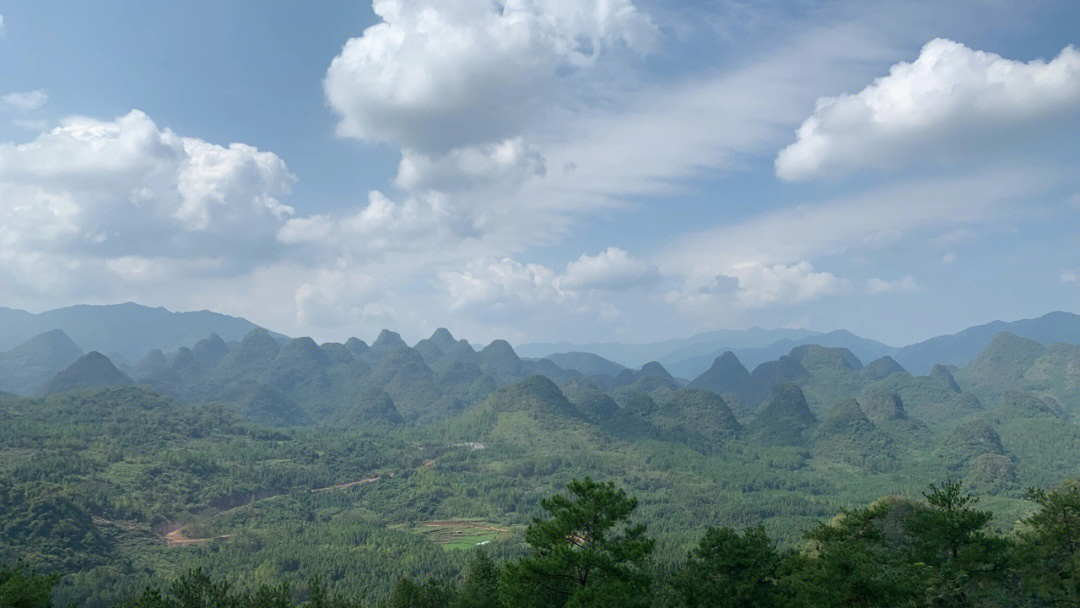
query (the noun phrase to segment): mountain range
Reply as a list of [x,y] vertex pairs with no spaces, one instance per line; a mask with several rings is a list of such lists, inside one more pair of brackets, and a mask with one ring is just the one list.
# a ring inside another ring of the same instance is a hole
[[227,341],[238,340],[258,325],[245,319],[208,311],[184,312],[173,312],[163,308],[153,308],[129,302],[115,305],[79,305],[52,310],[35,314],[24,310],[0,307],[0,352],[7,351],[34,336],[52,330],[61,330],[83,349],[94,350],[131,361],[137,360],[151,350],[156,349],[171,353],[214,332]]
[[384,329],[370,346],[358,339],[319,345],[310,338],[280,340],[258,327],[230,344],[215,333],[168,355],[155,348],[134,365],[118,365],[98,351],[83,353],[62,331],[53,330],[34,337],[0,357],[0,390],[50,398],[110,388],[143,391],[125,394],[142,401],[156,394],[185,404],[220,403],[246,420],[275,427],[346,426],[377,431],[442,425],[460,440],[498,443],[526,450],[557,440],[581,447],[613,440],[673,442],[706,456],[737,440],[754,449],[796,448],[821,460],[868,473],[898,470],[906,459],[930,457],[976,483],[1016,489],[1014,466],[1026,462],[1020,437],[1073,432],[1061,423],[1080,414],[1080,344],[1047,344],[1001,331],[964,367],[935,365],[927,375],[913,375],[889,354],[865,363],[848,348],[800,344],[781,356],[748,369],[731,350],[719,355],[705,372],[688,382],[677,379],[659,362],[649,362],[637,369],[607,367],[587,356],[586,362],[602,368],[589,376],[546,359],[521,359],[508,342],[497,340],[478,350],[441,328],[411,348],[397,333]]
[[[803,329],[777,329],[719,330],[700,333],[690,337],[642,344],[604,343],[527,343],[514,348],[523,359],[548,359],[557,366],[589,376],[600,373],[615,377],[622,368],[638,368],[652,360],[661,363],[674,377],[692,379],[706,371],[717,357],[730,350],[748,370],[782,357],[798,346],[815,345],[846,349],[864,362],[889,356],[912,374],[928,374],[935,364],[962,366],[968,363],[1002,331],[1045,344],[1060,343],[1080,344],[1080,315],[1055,311],[1037,318],[1010,322],[996,321],[901,347],[892,346],[842,330],[821,333]],[[72,344],[53,344],[54,353],[37,363],[39,372],[29,371],[32,381],[47,379],[64,363],[71,364],[74,350],[105,352],[118,366],[130,365],[154,349],[171,354],[214,333],[225,343],[238,341],[258,326],[248,320],[208,311],[176,312],[129,303],[113,305],[79,305],[35,314],[21,310],[0,307],[0,354],[0,378],[11,375],[1,370],[27,354],[14,349],[33,337],[60,329]],[[438,333],[417,346],[422,350],[429,342],[446,348],[446,336]],[[0,379],[0,389],[26,393],[27,386],[21,380],[5,389]],[[284,335],[269,332],[280,343],[287,339]]]
[[937,364],[960,366],[966,365],[1001,332],[1007,332],[1045,344],[1059,343],[1080,344],[1080,315],[1058,311],[1035,318],[1010,322],[996,321],[968,328],[954,334],[944,335],[901,347],[891,346],[841,330],[822,333],[805,330],[765,330],[760,328],[706,332],[683,339],[640,344],[599,343],[589,344],[554,343],[534,343],[521,345],[518,350],[524,355],[534,357],[550,357],[570,351],[593,353],[624,365],[634,367],[651,360],[659,361],[676,377],[693,378],[705,371],[717,357],[727,351],[732,351],[744,365],[751,368],[786,354],[794,347],[811,344],[848,349],[862,360],[869,361],[885,356],[891,357],[912,373],[926,374]]

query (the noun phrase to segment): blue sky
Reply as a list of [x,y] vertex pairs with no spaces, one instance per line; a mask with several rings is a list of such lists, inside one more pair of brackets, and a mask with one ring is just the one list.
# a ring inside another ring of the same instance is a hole
[[333,340],[394,327],[413,340],[441,325],[475,341],[652,340],[720,328],[799,326],[822,330],[841,328],[898,345],[996,318],[1016,319],[1059,309],[1080,311],[1080,33],[1080,5],[1074,2],[599,2],[553,0],[453,3],[395,0],[366,3],[183,2],[0,2],[0,305],[38,310],[77,303],[137,302],[183,310],[206,308],[241,315],[287,333]]

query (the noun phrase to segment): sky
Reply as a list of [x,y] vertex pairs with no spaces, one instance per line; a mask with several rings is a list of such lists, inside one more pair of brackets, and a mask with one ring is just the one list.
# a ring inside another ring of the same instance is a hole
[[841,329],[898,346],[994,319],[1012,320],[1080,307],[1080,4],[1074,1],[810,2],[571,0],[388,0],[318,3],[192,0],[174,3],[0,0],[0,306],[40,311],[73,304],[132,302],[178,310],[208,309],[245,317],[282,333],[327,339],[372,338],[385,326],[414,342],[442,325],[474,342],[648,341],[751,326]]

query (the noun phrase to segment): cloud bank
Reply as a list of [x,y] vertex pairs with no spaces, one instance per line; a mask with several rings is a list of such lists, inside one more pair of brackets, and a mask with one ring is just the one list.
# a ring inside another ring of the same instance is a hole
[[[217,272],[226,267],[247,268],[264,262],[272,253],[278,230],[294,211],[278,199],[288,194],[295,179],[279,156],[243,144],[217,145],[159,128],[145,113],[134,111],[110,121],[71,116],[26,144],[0,144],[0,264],[8,298],[34,285],[44,292],[66,282],[92,289],[92,280],[75,280],[75,276],[92,268],[125,279],[137,280],[166,277],[171,266],[178,272]],[[40,286],[46,276],[50,285]]]
[[1080,112],[1080,52],[1073,46],[1066,47],[1052,61],[1035,60],[1027,63],[1006,59],[994,53],[973,50],[959,43],[942,38],[927,42],[914,62],[900,62],[891,68],[888,76],[881,77],[858,93],[818,99],[814,113],[798,128],[796,141],[779,152],[775,162],[776,174],[784,180],[803,180],[842,173],[861,168],[893,168],[923,157],[964,154],[972,144],[985,145],[992,133],[1029,126],[1057,115]]

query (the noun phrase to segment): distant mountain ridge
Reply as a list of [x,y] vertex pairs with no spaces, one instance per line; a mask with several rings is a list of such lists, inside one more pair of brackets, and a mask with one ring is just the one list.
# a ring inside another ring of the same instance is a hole
[[86,351],[97,351],[111,355],[117,354],[131,362],[138,361],[150,351],[158,349],[168,353],[193,344],[211,334],[216,334],[226,341],[237,341],[259,325],[245,319],[208,311],[174,312],[161,307],[153,308],[129,302],[115,305],[80,305],[57,309],[36,314],[21,310],[0,307],[0,352],[7,351],[35,336],[51,330],[62,330],[73,342]]
[[691,379],[708,370],[718,356],[729,350],[749,369],[788,354],[794,348],[805,344],[848,349],[862,361],[872,361],[888,355],[913,374],[928,374],[935,364],[964,366],[988,345],[999,332],[1007,332],[1047,345],[1055,343],[1080,344],[1080,315],[1058,310],[1036,318],[1013,321],[995,321],[901,347],[892,346],[856,335],[846,330],[837,330],[824,333],[807,330],[765,330],[760,328],[703,332],[687,338],[640,344],[602,343],[586,344],[558,343],[537,343],[520,345],[517,349],[522,356],[545,357],[567,352],[590,352],[623,366],[636,367],[650,360],[660,361],[675,377]]
[[750,368],[786,355],[794,348],[801,346],[814,345],[836,348],[846,348],[863,361],[869,361],[895,353],[898,349],[873,340],[860,337],[846,330],[837,330],[825,333],[817,333],[796,340],[785,338],[764,347],[736,348],[721,348],[702,356],[676,360],[671,354],[661,359],[677,377],[693,377],[709,367],[718,355],[731,350],[743,364]]
[[[624,368],[635,369],[651,361],[658,362],[675,377],[690,381],[709,369],[717,357],[730,350],[749,371],[766,362],[778,360],[799,346],[812,345],[846,349],[864,363],[888,356],[912,374],[928,374],[935,364],[962,367],[975,358],[1002,331],[1046,345],[1055,343],[1080,344],[1080,315],[1058,311],[1035,318],[1009,322],[995,321],[902,347],[891,346],[841,329],[823,333],[804,329],[777,329],[719,330],[700,333],[689,337],[642,344],[602,343],[589,344],[535,343],[512,347],[501,340],[481,364],[497,376],[522,378],[521,362],[513,359],[550,361],[557,367],[590,376],[598,374],[614,377]],[[215,334],[215,344],[203,344],[203,350],[221,351],[226,343],[237,342],[260,326],[243,318],[207,311],[177,312],[130,303],[111,305],[77,305],[36,314],[21,310],[0,307],[0,353],[9,352],[33,337],[58,329],[82,352],[98,351],[107,355],[126,370],[154,350],[170,354]],[[481,357],[464,340],[457,344],[444,328],[418,345],[421,353],[459,349],[462,355]],[[22,392],[34,381],[51,376],[62,363],[71,364],[73,353],[68,351],[62,362],[49,364],[19,383]],[[388,331],[371,346],[385,348],[405,345],[398,335]],[[355,355],[369,347],[358,340],[343,345]],[[274,340],[282,343],[287,336],[267,331]],[[517,351],[514,357],[505,356],[508,350]],[[209,356],[200,352],[197,358]]]
[[903,366],[914,373],[927,373],[936,364],[962,366],[972,361],[1002,331],[1047,345],[1057,343],[1080,344],[1080,315],[1058,311],[1035,318],[1010,322],[998,321],[968,328],[955,334],[940,336],[901,348],[893,357]]
[[[747,330],[719,330],[704,332],[685,338],[672,339],[649,343],[631,344],[614,342],[575,344],[566,342],[552,343],[528,343],[517,346],[520,357],[541,358],[557,353],[586,352],[594,354],[629,368],[638,368],[651,361],[674,361],[710,354],[724,346],[731,350],[743,348],[763,348],[783,339],[798,340],[820,333],[802,329],[776,329],[770,330],[757,327]],[[711,363],[714,355],[705,366]]]

